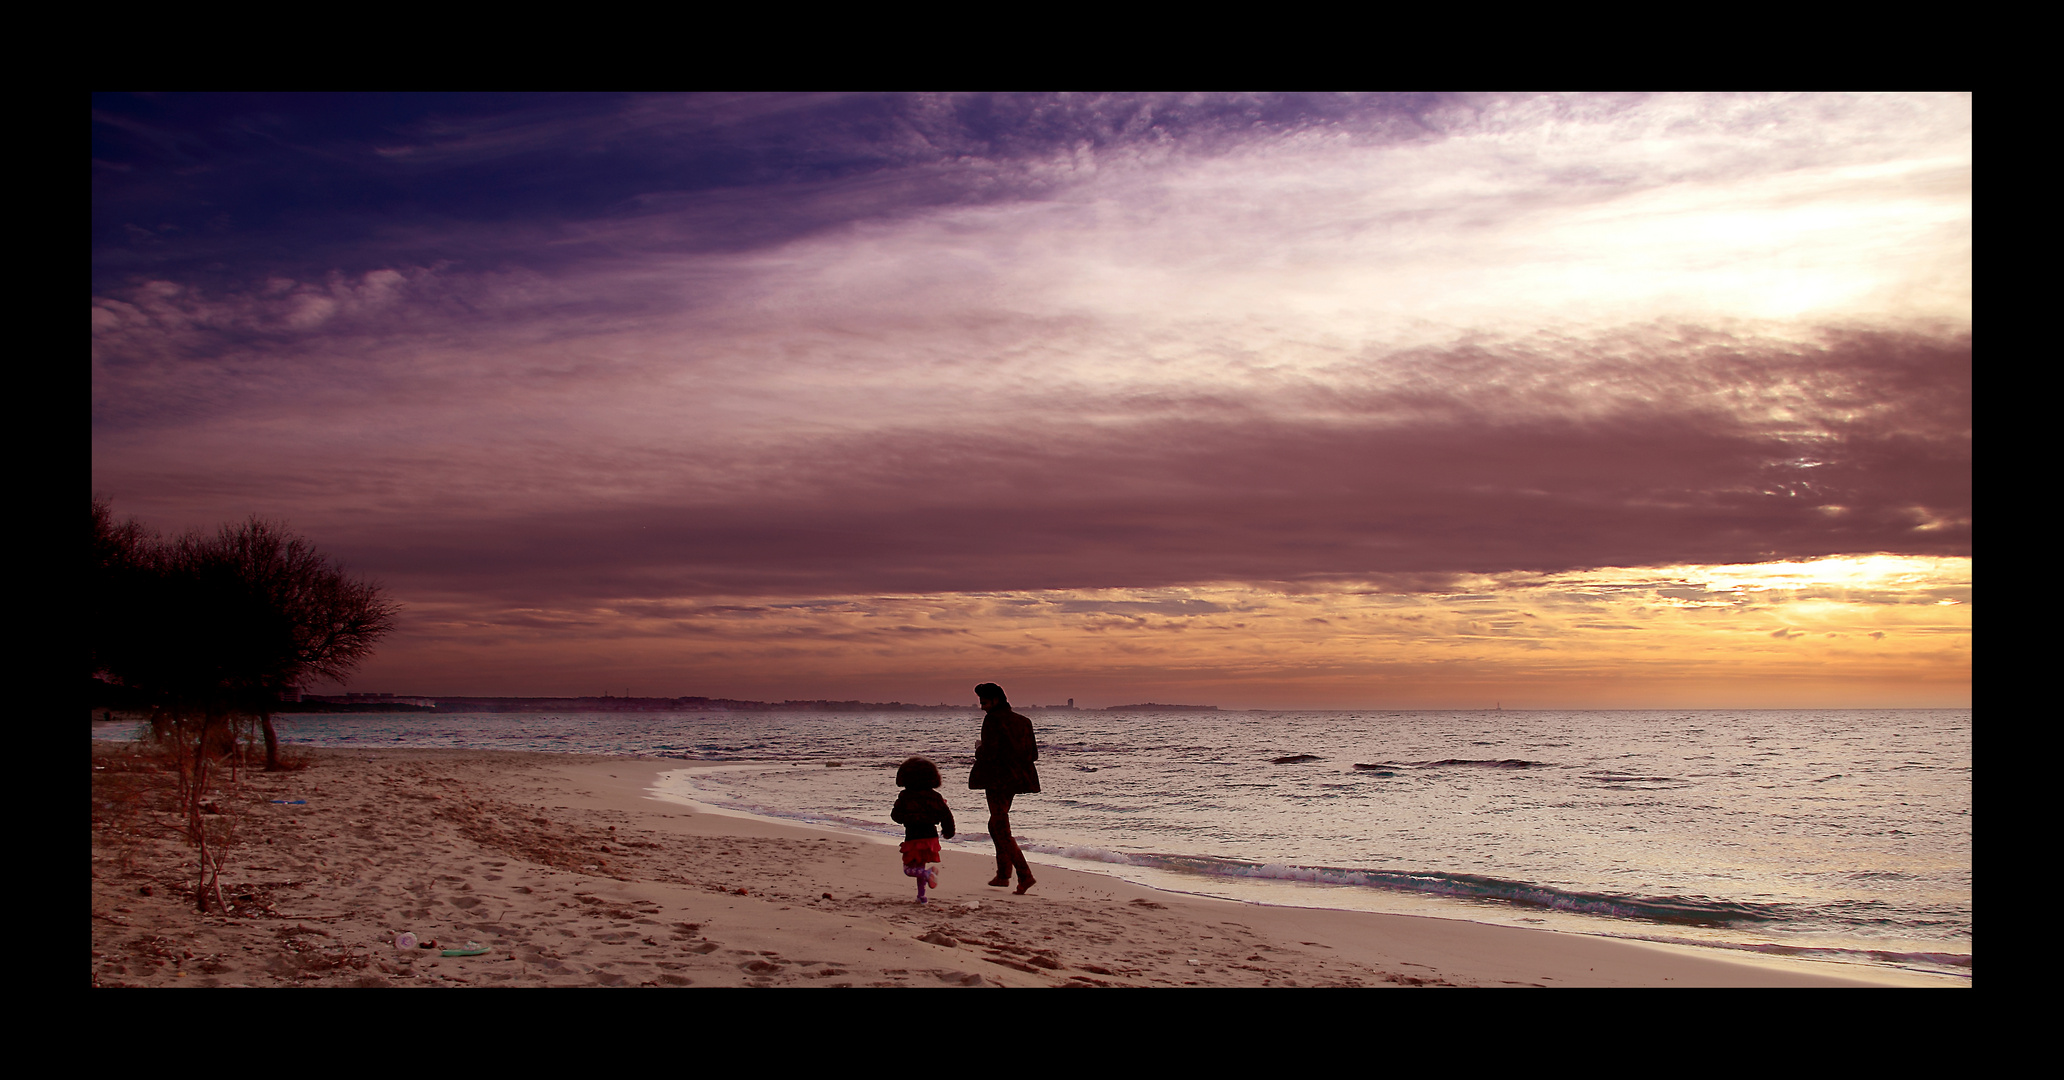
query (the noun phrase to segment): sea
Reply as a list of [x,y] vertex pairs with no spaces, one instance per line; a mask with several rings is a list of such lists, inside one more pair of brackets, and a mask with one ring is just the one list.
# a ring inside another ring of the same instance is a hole
[[[1970,976],[1972,969],[1972,716],[1969,710],[1631,711],[1106,711],[1021,708],[1039,734],[1042,793],[1018,797],[1012,815],[1021,846],[1036,860],[1170,890],[1257,903],[1389,912]],[[961,831],[948,845],[988,855],[984,796],[965,787],[981,714],[969,711],[293,714],[276,717],[285,743],[334,747],[446,747],[647,756],[696,764],[664,774],[659,791],[722,812],[806,823],[893,842],[894,767],[913,754],[938,762]],[[96,722],[96,738],[124,735]]]

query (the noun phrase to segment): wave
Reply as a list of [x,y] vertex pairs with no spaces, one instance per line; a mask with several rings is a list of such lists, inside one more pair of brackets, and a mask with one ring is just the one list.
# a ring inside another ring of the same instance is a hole
[[1490,760],[1486,759],[1444,759],[1439,761],[1355,763],[1353,768],[1365,770],[1407,768],[1422,769],[1448,767],[1479,767],[1513,769],[1535,768],[1546,767],[1548,763],[1513,759]]
[[1583,776],[1584,780],[1608,785],[1643,784],[1649,785],[1662,784],[1682,786],[1691,786],[1691,782],[1682,778],[1663,776],[1640,776],[1617,773],[1590,773]]
[[1644,897],[1561,889],[1551,886],[1468,874],[1394,871],[1254,862],[1214,857],[1151,853],[1123,853],[1081,845],[1051,845],[1021,842],[1026,849],[1074,859],[1222,877],[1364,887],[1447,896],[1666,924],[1719,927],[1788,922],[1800,916],[1789,905],[1761,904],[1682,896]]
[[1813,946],[1798,946],[1773,943],[1734,943],[1687,939],[1656,935],[1625,935],[1635,940],[1708,948],[1716,948],[1794,958],[1857,963],[1875,963],[1969,977],[1972,973],[1972,954],[1932,951],[1899,951]]

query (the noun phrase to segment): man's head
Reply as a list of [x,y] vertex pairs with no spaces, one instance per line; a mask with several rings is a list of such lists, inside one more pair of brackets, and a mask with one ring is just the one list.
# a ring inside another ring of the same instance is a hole
[[1007,708],[1009,704],[1006,695],[1000,686],[994,683],[984,683],[978,685],[975,689],[982,706],[985,710],[992,711],[998,708]]

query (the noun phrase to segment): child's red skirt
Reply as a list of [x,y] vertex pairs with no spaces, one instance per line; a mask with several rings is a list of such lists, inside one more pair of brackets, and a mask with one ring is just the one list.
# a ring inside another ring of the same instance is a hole
[[942,862],[940,840],[936,838],[929,839],[907,840],[902,843],[900,848],[904,865],[908,866]]

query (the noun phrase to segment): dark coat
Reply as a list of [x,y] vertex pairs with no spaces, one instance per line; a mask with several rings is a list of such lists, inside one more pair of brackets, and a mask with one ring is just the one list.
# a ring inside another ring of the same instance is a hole
[[892,810],[891,820],[906,826],[906,840],[938,838],[941,834],[950,840],[955,834],[955,825],[951,810],[936,790],[908,788],[902,790]]
[[970,789],[984,789],[991,794],[1008,795],[1038,793],[1041,789],[1035,765],[1038,750],[1033,728],[1028,719],[1006,707],[986,713],[969,785]]

